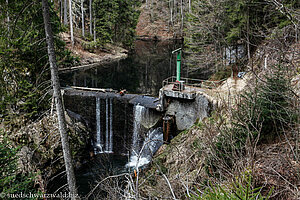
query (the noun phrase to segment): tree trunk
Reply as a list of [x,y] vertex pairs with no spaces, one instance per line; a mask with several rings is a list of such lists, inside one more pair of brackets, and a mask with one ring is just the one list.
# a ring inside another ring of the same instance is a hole
[[67,0],[64,0],[64,25],[67,25]]
[[93,30],[94,38],[94,42],[96,42],[96,22],[95,18],[96,20],[95,15],[95,11],[94,14],[94,22],[93,26],[94,24]]
[[153,0],[151,0],[151,5],[150,10],[151,8],[150,17],[151,22],[153,22],[154,21],[153,16],[153,9],[154,11],[153,4]]
[[89,0],[89,7],[90,21],[90,35],[94,34],[93,33],[92,30],[93,32],[92,28],[93,30],[92,25],[92,0]]
[[60,0],[60,22],[63,23],[63,0]]
[[42,0],[43,14],[45,29],[47,46],[50,66],[51,74],[51,78],[53,89],[53,96],[55,100],[58,119],[58,125],[61,138],[63,153],[66,170],[67,177],[69,189],[72,195],[72,199],[76,199],[77,193],[76,183],[70,150],[69,146],[67,133],[66,130],[65,117],[63,108],[62,101],[60,86],[58,75],[58,69],[56,63],[56,59],[54,45],[53,35],[50,22],[49,7],[47,0]]
[[82,0],[81,3],[81,8],[82,22],[82,36],[85,37],[85,30],[84,15],[84,0]]
[[184,19],[183,6],[183,0],[181,0],[181,37],[183,37],[183,33]]
[[177,4],[176,0],[174,0],[173,4],[174,8],[173,6],[174,10],[174,20],[176,24],[177,14]]
[[72,47],[74,46],[74,42],[73,27],[73,21],[72,6],[72,0],[69,0],[69,14],[70,28],[71,41]]
[[170,21],[172,27],[173,25],[173,5],[171,0],[169,1],[170,13]]
[[[10,21],[9,12],[7,9],[7,27],[8,33],[10,30]],[[8,0],[6,0],[7,8],[9,4]]]
[[189,0],[189,13],[191,13],[191,0]]
[[248,5],[247,12],[247,49],[248,61],[252,60],[251,59],[250,48],[250,39],[249,34],[250,30],[249,23],[249,13],[250,15],[249,11],[249,7]]

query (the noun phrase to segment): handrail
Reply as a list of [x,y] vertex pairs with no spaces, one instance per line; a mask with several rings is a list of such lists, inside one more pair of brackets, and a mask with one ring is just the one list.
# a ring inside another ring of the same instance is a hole
[[[226,79],[224,79],[217,81],[213,81],[198,79],[189,78],[185,78],[181,77],[181,80],[184,81],[184,85],[189,86],[205,88],[211,89],[216,88],[219,84],[225,80]],[[163,88],[165,85],[172,84],[176,83],[176,76],[173,76],[169,77],[164,80],[163,80],[162,84]]]

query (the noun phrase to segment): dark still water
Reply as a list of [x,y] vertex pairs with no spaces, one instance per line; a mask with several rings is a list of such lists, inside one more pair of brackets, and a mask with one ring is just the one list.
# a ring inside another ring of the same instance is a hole
[[[84,164],[79,171],[76,172],[76,180],[78,188],[78,191],[81,197],[89,197],[86,199],[96,199],[102,196],[105,197],[109,191],[109,184],[113,183],[110,181],[119,182],[123,182],[122,177],[119,179],[115,179],[104,181],[103,180],[103,184],[97,186],[97,183],[102,180],[109,176],[123,173],[129,171],[124,167],[128,161],[128,157],[119,155],[109,154],[97,154],[92,160]],[[93,190],[93,192],[89,191]]]
[[[60,79],[62,86],[76,86],[98,88],[111,88],[117,90],[125,89],[130,93],[158,95],[158,92],[162,85],[162,81],[167,78],[176,74],[176,55],[172,56],[171,52],[175,49],[182,47],[181,41],[141,41],[139,40],[135,42],[135,49],[129,53],[128,58],[110,64],[100,65],[94,68],[85,70],[83,69],[60,74]],[[186,75],[185,68],[182,71],[182,76]]]

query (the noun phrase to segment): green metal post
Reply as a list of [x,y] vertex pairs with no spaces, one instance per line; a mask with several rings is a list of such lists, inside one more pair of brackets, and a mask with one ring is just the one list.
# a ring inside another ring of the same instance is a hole
[[180,49],[177,53],[177,75],[176,78],[177,76],[177,81],[180,81],[181,67],[181,51]]
[[177,70],[176,77],[177,81],[180,81],[180,77],[181,63],[181,57],[182,49],[180,48],[178,49],[177,49],[173,51],[172,50],[172,54],[177,53]]

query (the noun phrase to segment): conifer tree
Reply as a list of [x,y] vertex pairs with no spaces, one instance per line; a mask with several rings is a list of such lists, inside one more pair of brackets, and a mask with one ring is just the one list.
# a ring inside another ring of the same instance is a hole
[[[47,63],[45,44],[45,32],[38,28],[42,23],[41,1],[35,0],[29,3],[26,1],[7,1],[3,1],[0,5],[0,94],[0,117],[4,119],[13,126],[13,118],[24,116],[26,120],[35,120],[49,105],[48,101],[49,95],[47,95],[49,81],[49,71],[44,69]],[[63,66],[72,65],[74,60],[70,55],[69,51],[64,49],[64,44],[57,36],[54,40],[57,52],[57,58]],[[53,31],[56,36],[61,30],[58,17],[52,9],[51,11],[52,17],[51,22],[53,26]],[[11,20],[7,21],[7,12]]]

